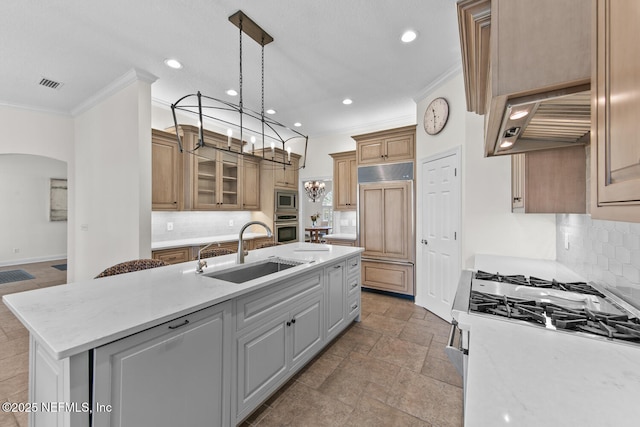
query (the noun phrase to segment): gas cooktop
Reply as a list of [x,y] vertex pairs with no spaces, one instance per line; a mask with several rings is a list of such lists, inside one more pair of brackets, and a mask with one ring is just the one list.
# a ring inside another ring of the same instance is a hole
[[562,283],[554,280],[548,280],[520,275],[503,275],[479,271],[473,275],[469,304],[469,312],[493,316],[556,330],[560,330],[631,343],[640,344],[640,321],[615,302],[587,283],[581,282]]

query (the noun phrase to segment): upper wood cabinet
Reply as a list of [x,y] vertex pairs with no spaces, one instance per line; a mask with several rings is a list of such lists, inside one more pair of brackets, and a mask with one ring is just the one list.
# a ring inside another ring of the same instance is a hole
[[355,210],[357,203],[357,172],[356,151],[350,151],[330,154],[334,160],[333,173],[333,198],[334,210],[339,211]]
[[637,24],[640,20],[640,3],[628,1],[595,0],[593,10],[595,31],[593,40],[592,109],[591,154],[591,217],[596,218],[623,221],[640,222],[640,122],[638,118],[640,114],[640,73],[640,45],[638,41],[640,34]]
[[519,154],[511,156],[512,164],[512,211],[528,213],[586,213],[586,155],[584,146],[577,146],[568,148],[536,151],[524,154]]
[[388,162],[397,162],[411,160],[415,160],[415,135],[416,125],[410,126],[355,136],[351,137],[356,140],[356,151],[357,165],[378,164]]
[[298,170],[299,156],[292,153],[291,156],[291,165],[286,165],[274,164],[275,180],[275,188],[285,188],[294,190],[298,190]]
[[243,166],[242,170],[243,174],[242,185],[242,210],[260,210],[260,161],[257,159],[246,157],[243,160]]
[[183,168],[182,155],[180,152],[175,135],[152,128],[152,210],[162,210],[177,211],[183,209]]

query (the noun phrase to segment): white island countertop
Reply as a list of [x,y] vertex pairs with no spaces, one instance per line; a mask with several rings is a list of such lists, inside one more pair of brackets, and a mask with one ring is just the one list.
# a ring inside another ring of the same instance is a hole
[[[461,313],[459,323],[469,330],[469,353],[465,402],[465,427],[505,426],[637,426],[640,419],[640,345],[619,343],[509,321],[477,314]],[[582,277],[556,261],[489,255],[476,255],[474,268],[494,273],[532,275],[540,278],[564,281],[584,281]]]
[[[294,243],[251,251],[245,258],[245,265],[274,256],[306,262],[301,265],[239,284],[222,281],[195,273],[196,261],[125,274],[90,280],[3,296],[3,301],[25,326],[36,340],[43,344],[59,360],[111,342],[193,312],[282,281],[298,274],[302,274],[321,265],[359,254],[363,248],[300,243]],[[236,266],[236,254],[207,258],[208,265],[204,274]]]

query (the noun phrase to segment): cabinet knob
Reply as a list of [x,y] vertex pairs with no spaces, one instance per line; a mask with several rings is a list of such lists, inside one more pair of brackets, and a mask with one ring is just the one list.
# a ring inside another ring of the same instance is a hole
[[341,268],[343,266],[339,265],[334,266],[335,269]]
[[287,321],[286,324],[287,326],[291,326],[291,322],[289,321]]
[[422,239],[421,242],[422,244],[427,245],[428,245],[428,241],[426,239]]
[[296,323],[296,319],[294,317],[291,321],[292,324],[295,324]]

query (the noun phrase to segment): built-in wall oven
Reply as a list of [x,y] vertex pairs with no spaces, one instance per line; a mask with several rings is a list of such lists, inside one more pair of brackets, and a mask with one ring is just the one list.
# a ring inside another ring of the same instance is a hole
[[274,234],[277,243],[288,243],[298,241],[298,216],[297,212],[276,212],[274,224]]

